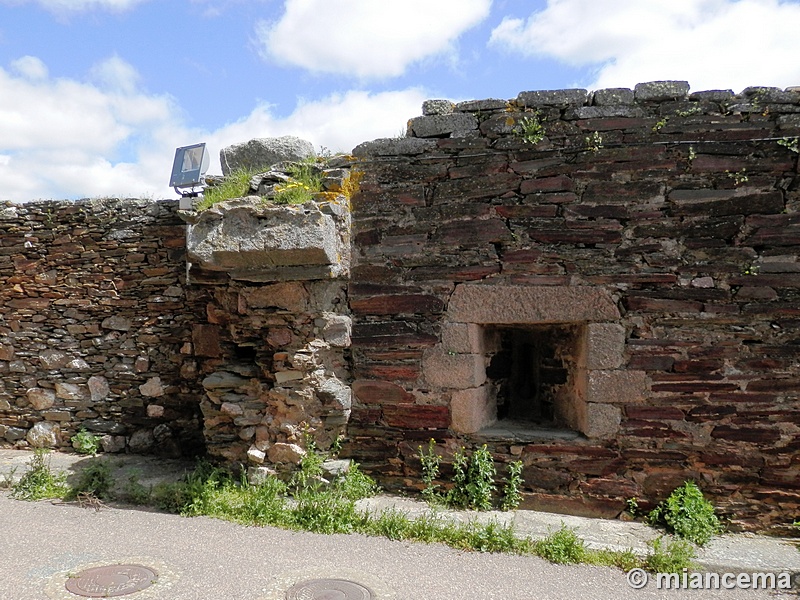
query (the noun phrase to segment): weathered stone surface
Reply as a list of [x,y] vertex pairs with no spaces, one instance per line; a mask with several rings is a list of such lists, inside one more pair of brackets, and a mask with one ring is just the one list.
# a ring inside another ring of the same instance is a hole
[[278,464],[283,463],[298,464],[302,458],[307,452],[296,444],[284,443],[279,442],[274,444],[268,449],[267,454],[268,459],[271,463]]
[[480,387],[485,381],[486,375],[483,357],[476,354],[452,354],[439,347],[428,349],[423,356],[422,368],[425,380],[429,386],[453,389],[464,389]]
[[220,151],[220,161],[224,177],[240,169],[257,170],[261,169],[265,170],[272,165],[284,161],[299,161],[315,155],[313,144],[294,136],[284,136],[275,138],[257,138],[247,142],[226,147]]
[[352,320],[350,316],[327,313],[323,313],[323,316],[314,322],[320,328],[323,339],[329,344],[337,347],[346,348],[351,345]]
[[439,115],[444,115],[451,114],[454,110],[455,104],[449,100],[443,99],[430,99],[423,102],[422,107],[422,112],[424,116]]
[[260,286],[243,290],[241,296],[249,308],[276,308],[297,313],[303,312],[308,309],[309,295],[302,283],[296,282],[285,282],[269,285]]
[[447,322],[442,325],[441,333],[442,337],[442,347],[446,352],[450,352],[468,354],[484,354],[486,350],[484,341],[485,335],[483,330],[480,326],[473,323],[455,323]]
[[413,402],[414,397],[410,394],[402,387],[393,383],[383,381],[357,380],[352,383],[352,390],[355,397],[361,404],[383,404],[408,403]]
[[634,91],[636,100],[644,102],[656,102],[668,100],[677,100],[687,98],[689,90],[689,83],[685,81],[653,81],[655,82],[640,83],[636,85]]
[[586,360],[586,369],[617,369],[624,363],[625,342],[626,336],[624,327],[616,323],[589,323],[586,328],[587,341]]
[[456,391],[452,393],[450,406],[452,422],[451,426],[454,431],[461,433],[474,433],[495,423],[497,419],[497,410],[496,403],[489,393],[488,385],[483,387]]
[[54,405],[56,396],[55,392],[49,389],[35,388],[27,389],[26,396],[33,409],[41,411],[51,408]]
[[64,352],[50,349],[52,350],[45,350],[39,354],[39,358],[42,368],[49,370],[59,369],[65,366],[70,361],[70,356]]
[[15,357],[14,350],[13,346],[5,344],[0,344],[0,360],[6,361],[13,360]]
[[159,418],[163,417],[165,411],[165,407],[161,405],[155,404],[151,404],[147,406],[146,412],[148,417],[155,418]]
[[493,324],[520,324],[592,321],[608,321],[619,318],[618,311],[609,293],[601,288],[586,286],[569,287],[549,286],[464,285],[457,286],[450,300],[447,310],[448,316],[452,321]]
[[88,387],[76,384],[57,382],[55,385],[55,393],[57,397],[67,400],[87,400],[91,398]]
[[[349,267],[349,247],[344,246],[338,232],[335,218],[321,211],[319,205],[287,206],[266,205],[258,198],[224,201],[203,212],[188,226],[187,251],[189,260],[200,268],[212,271],[226,271],[233,279],[258,277],[260,272],[273,273],[281,268],[323,266],[328,268],[327,276],[345,274]],[[292,273],[294,279],[302,279],[305,271],[310,279],[322,278],[321,271],[294,269]]]
[[206,377],[202,381],[203,387],[208,390],[227,389],[236,389],[248,383],[249,380],[226,371],[218,371]]
[[436,141],[416,138],[384,138],[360,144],[353,149],[352,155],[358,158],[365,158],[370,156],[417,155],[425,151],[436,147]]
[[58,424],[50,422],[40,422],[35,424],[27,433],[26,438],[29,444],[35,448],[55,448],[61,443],[61,432]]
[[589,402],[601,404],[607,403],[616,404],[641,403],[645,400],[647,393],[647,377],[643,371],[623,370],[593,370],[589,372],[587,398]]
[[115,453],[124,452],[126,448],[126,440],[125,436],[107,435],[103,435],[100,440],[103,451],[107,453]]
[[125,434],[127,428],[123,424],[113,420],[107,419],[91,419],[83,422],[82,427],[91,432],[94,432],[113,435]]
[[139,390],[141,394],[147,397],[159,397],[164,395],[165,391],[160,377],[152,377],[145,383],[139,386]]
[[438,114],[431,116],[423,116],[412,119],[409,123],[409,129],[413,136],[420,138],[436,137],[446,135],[452,135],[453,137],[462,136],[470,131],[476,130],[478,126],[477,118],[473,115],[465,113],[454,113],[450,114]]
[[90,394],[91,400],[94,402],[98,402],[107,398],[110,393],[110,389],[108,381],[104,376],[92,376],[87,380],[87,384]]
[[597,90],[593,94],[593,104],[597,106],[629,105],[634,103],[634,91],[628,88],[608,88]]
[[155,438],[153,432],[149,430],[142,429],[135,432],[131,435],[128,441],[128,447],[131,452],[136,453],[144,453],[150,450],[155,445]]
[[260,464],[264,463],[266,457],[266,453],[260,450],[255,446],[251,446],[247,452],[247,458],[249,462],[256,464]]
[[590,402],[586,406],[586,412],[585,423],[582,429],[583,433],[590,439],[597,438],[610,438],[615,436],[619,429],[621,421],[621,411],[619,407],[608,404],[601,404]]
[[131,331],[132,323],[130,318],[115,315],[108,317],[102,321],[101,326],[105,329],[120,331]]
[[383,409],[384,420],[388,426],[405,429],[447,429],[450,425],[450,412],[447,406],[415,405],[386,405]]
[[221,354],[220,337],[220,328],[216,325],[196,324],[192,326],[192,338],[194,354],[200,357],[219,357]]
[[573,104],[582,105],[586,102],[588,95],[588,91],[584,89],[565,89],[561,90],[531,91],[518,93],[517,104],[523,106],[530,107],[550,105],[555,106],[561,106]]

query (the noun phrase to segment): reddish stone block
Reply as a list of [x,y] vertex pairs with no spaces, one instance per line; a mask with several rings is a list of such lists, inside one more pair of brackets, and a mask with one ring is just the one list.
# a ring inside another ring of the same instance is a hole
[[692,408],[687,415],[686,420],[693,422],[700,422],[715,421],[719,419],[736,413],[737,411],[736,407],[728,405],[721,405],[709,404]]
[[760,468],[764,465],[764,461],[763,457],[757,456],[750,453],[744,453],[740,454],[735,452],[728,451],[726,452],[709,452],[700,454],[699,459],[704,463],[710,466],[738,466],[752,468]]
[[434,191],[434,203],[439,204],[445,202],[461,202],[483,198],[499,197],[506,193],[517,189],[522,178],[512,173],[502,173],[500,174],[492,174],[482,177],[472,177],[445,181],[436,183]]
[[351,339],[353,347],[429,347],[435,345],[438,341],[438,336],[419,331],[409,323],[401,321],[391,321],[387,322],[354,322],[352,332]]
[[392,427],[414,429],[444,429],[450,426],[450,412],[448,407],[444,406],[420,405],[385,405],[383,409],[384,420],[388,426]]
[[548,218],[556,217],[558,213],[558,207],[554,204],[549,204],[545,205],[516,205],[498,206],[494,209],[498,215],[504,218],[515,219]]
[[713,373],[719,371],[724,367],[724,363],[718,360],[704,359],[699,360],[693,360],[677,361],[674,363],[673,370],[678,373]]
[[632,356],[628,363],[628,367],[632,369],[648,371],[669,371],[674,363],[675,359],[671,356],[665,355],[652,355],[648,356],[642,355]]
[[714,428],[711,434],[713,438],[739,442],[764,443],[770,444],[779,441],[781,437],[781,433],[778,429],[768,428],[746,427],[739,427],[723,426],[721,425]]
[[637,420],[684,420],[685,415],[682,410],[672,407],[636,406],[630,405],[625,408],[625,413],[628,419]]
[[637,484],[627,479],[594,478],[579,484],[579,489],[582,493],[586,493],[595,496],[601,496],[615,498],[630,498],[640,496],[640,491]]
[[521,194],[527,194],[541,192],[570,192],[574,191],[575,187],[574,181],[569,177],[560,174],[560,176],[536,178],[537,179],[526,179],[522,181],[520,188]]
[[594,230],[588,229],[565,229],[542,230],[536,229],[528,229],[527,232],[530,238],[543,243],[574,244],[611,244],[621,241],[621,232],[598,229]]
[[215,358],[221,356],[222,353],[220,343],[220,328],[215,325],[203,325],[199,324],[192,327],[192,339],[195,356]]
[[[377,408],[369,408],[353,407],[351,410],[350,419],[349,423],[352,425],[357,424],[367,425],[368,424],[377,424],[380,420],[381,414],[381,410]],[[353,431],[351,428],[350,432],[352,435]]]
[[409,403],[414,401],[414,396],[408,392],[402,387],[396,384],[384,381],[370,380],[355,380],[352,385],[352,390],[355,397],[361,404],[392,404]]
[[698,313],[702,311],[703,305],[701,302],[674,300],[669,299],[638,296],[630,295],[624,301],[627,308],[632,311],[677,313],[684,312],[691,312]]
[[749,392],[767,392],[800,391],[800,379],[796,378],[790,378],[788,379],[759,379],[747,382],[746,389]]
[[435,296],[420,294],[409,294],[407,295],[386,295],[363,298],[355,298],[350,300],[350,307],[354,314],[371,315],[419,314],[430,313],[440,313],[444,307],[444,302]]
[[526,489],[534,490],[538,489],[552,491],[560,489],[566,489],[573,480],[574,476],[558,468],[553,469],[541,468],[534,465],[531,465],[524,468],[522,473],[523,485]]
[[485,220],[453,221],[441,225],[433,235],[433,240],[443,244],[461,246],[471,246],[508,241],[512,240],[512,234],[505,222],[499,219],[487,219]]
[[482,280],[501,272],[501,267],[499,263],[488,265],[479,265],[464,267],[456,267],[452,268],[444,267],[421,267],[408,269],[408,278],[415,281],[443,281],[461,282]]
[[13,308],[35,310],[37,311],[47,309],[51,301],[46,298],[17,298],[15,299],[6,301],[5,305]]
[[400,365],[372,364],[363,365],[356,367],[355,372],[358,377],[380,379],[385,380],[416,381],[420,375],[421,371],[419,364]]

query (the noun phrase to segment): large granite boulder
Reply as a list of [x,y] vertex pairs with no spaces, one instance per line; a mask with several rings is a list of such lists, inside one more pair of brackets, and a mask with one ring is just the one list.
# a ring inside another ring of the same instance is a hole
[[315,155],[314,147],[310,142],[293,136],[284,136],[275,138],[256,138],[244,143],[236,144],[223,148],[220,152],[220,159],[222,171],[225,176],[240,169],[259,170],[267,171],[271,165],[284,161],[300,161]]

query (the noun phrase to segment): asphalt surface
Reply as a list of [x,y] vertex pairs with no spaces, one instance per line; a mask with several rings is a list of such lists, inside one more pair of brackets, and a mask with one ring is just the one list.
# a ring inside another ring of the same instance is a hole
[[[460,552],[440,545],[400,542],[357,535],[323,535],[287,531],[269,527],[246,527],[204,517],[189,518],[112,504],[97,510],[72,503],[17,501],[0,492],[0,600],[75,600],[81,597],[66,591],[66,582],[85,569],[102,565],[135,564],[150,568],[159,575],[154,584],[141,591],[118,597],[143,600],[285,600],[287,590],[301,582],[322,578],[353,580],[370,590],[376,599],[518,600],[592,598],[621,600],[631,598],[776,598],[776,592],[735,589],[703,590],[659,590],[652,579],[645,589],[630,588],[624,573],[616,569],[586,566],[558,566],[534,557]],[[752,536],[725,536],[721,548],[735,546],[739,560],[751,561],[740,570],[749,571],[790,568],[800,572],[800,552],[789,543]],[[612,546],[637,538],[641,525],[588,519],[579,533],[597,547],[605,539]],[[510,517],[532,529],[549,528],[538,514],[520,511]],[[29,456],[0,450],[0,475]],[[413,512],[421,507],[396,498],[373,499],[373,508],[394,504]],[[328,595],[301,595],[297,599],[350,600],[345,595],[333,593]],[[69,454],[52,461],[85,461]],[[174,466],[173,476],[180,466],[158,461],[153,465]],[[571,526],[574,518],[547,516],[550,520],[562,518]],[[797,597],[784,593],[777,597]]]

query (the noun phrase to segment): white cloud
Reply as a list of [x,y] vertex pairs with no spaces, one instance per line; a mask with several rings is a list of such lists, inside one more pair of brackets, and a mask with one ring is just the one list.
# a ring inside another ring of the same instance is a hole
[[149,0],[0,0],[0,4],[16,5],[34,3],[39,5],[45,9],[55,13],[65,13],[78,12],[96,9],[106,9],[114,11],[124,11]]
[[265,57],[312,71],[342,74],[364,79],[401,76],[408,66],[423,59],[448,53],[459,36],[487,18],[492,0],[380,0],[286,0],[284,13],[278,21],[257,24],[257,34]]
[[295,135],[309,140],[317,147],[348,151],[359,143],[379,137],[392,137],[403,131],[407,117],[419,113],[419,106],[426,96],[423,90],[417,89],[372,94],[361,91],[352,91],[310,101],[300,101],[294,112],[283,118],[276,117],[268,105],[257,106],[247,117],[212,131],[188,128],[183,122],[181,110],[170,97],[144,93],[135,85],[139,78],[136,70],[117,56],[104,61],[91,70],[92,83],[48,77],[46,65],[32,56],[12,62],[18,75],[0,69],[0,200],[26,201],[42,198],[76,198],[113,195],[117,196],[176,197],[167,185],[175,147],[205,141],[208,145],[212,160],[210,172],[220,173],[218,154],[222,147],[254,138]]
[[547,7],[525,19],[505,18],[492,34],[489,44],[528,56],[552,57],[574,66],[594,66],[597,70],[591,88],[622,86],[631,87],[639,82],[666,79],[688,80],[694,90],[721,88],[738,91],[750,85],[769,85],[783,87],[800,84],[800,61],[796,60],[797,52],[797,32],[800,28],[800,3],[794,0],[548,0]]
[[36,57],[30,56],[25,56],[13,61],[11,64],[12,69],[25,78],[31,80],[40,80],[45,79],[48,75],[48,70],[46,66],[41,60]]

